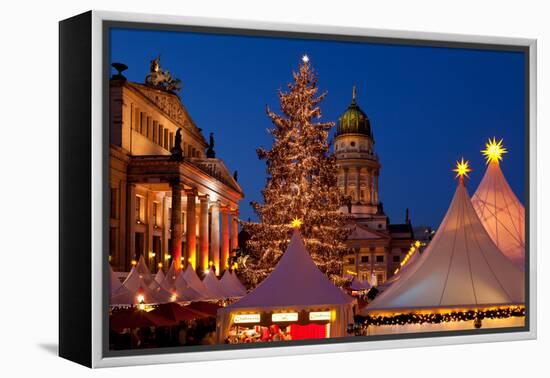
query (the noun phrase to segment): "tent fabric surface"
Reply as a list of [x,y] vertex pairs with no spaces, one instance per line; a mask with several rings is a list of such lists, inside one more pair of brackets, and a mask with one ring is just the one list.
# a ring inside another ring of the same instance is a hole
[[473,207],[464,184],[459,183],[450,206],[434,238],[416,262],[401,274],[399,279],[377,297],[363,310],[406,309],[464,306],[519,304],[524,302],[524,273],[502,254],[486,232]]
[[161,285],[161,284],[164,280],[165,279],[165,275],[161,268],[159,269],[155,276],[154,281],[154,286]]
[[191,287],[184,278],[183,272],[180,272],[177,276],[174,285],[174,289],[180,301],[189,301],[189,302],[202,300],[207,299],[203,295]]
[[142,255],[139,259],[135,267],[140,276],[140,278],[144,280],[146,284],[146,285],[150,286],[154,282],[154,278],[145,262],[145,257]]
[[119,290],[122,285],[116,274],[113,270],[111,266],[112,265],[109,265],[110,277],[110,291],[111,295],[114,293]]
[[233,296],[229,289],[224,288],[217,278],[214,270],[210,269],[206,274],[202,282],[210,292],[214,294],[216,298],[224,299],[229,298]]
[[173,261],[164,277],[164,280],[161,282],[160,286],[164,288],[164,289],[168,291],[172,291],[176,288],[175,285],[176,279],[178,275],[176,271],[175,263]]
[[350,285],[350,289],[354,290],[355,291],[362,291],[370,289],[370,284],[369,286],[368,282],[364,282],[360,280],[356,277],[353,277],[351,282]]
[[242,283],[239,279],[237,274],[235,271],[231,271],[230,274],[233,279],[233,280],[235,283],[240,289],[240,291],[244,294],[242,295],[246,295],[247,291],[247,289]]
[[472,204],[483,225],[493,241],[504,255],[505,255],[524,271],[525,265],[525,212],[524,207],[512,190],[503,174],[498,161],[492,161],[489,164],[482,180],[472,198]]
[[151,287],[151,284],[147,284],[141,273],[138,270],[137,266],[131,268],[131,270],[119,289],[111,295],[110,303],[113,305],[127,305],[138,304],[137,298],[138,294],[143,295],[145,303],[150,304],[164,303],[172,301],[174,299],[171,293],[159,286]]
[[246,290],[243,290],[242,286],[240,285],[240,281],[228,270],[226,270],[220,280],[220,282],[224,290],[228,293],[230,297],[236,298],[246,295]]
[[220,297],[210,291],[199,278],[190,263],[187,267],[182,273],[182,277],[193,290],[200,294],[201,298],[214,300],[215,299],[221,299]]
[[295,311],[308,310],[330,310],[335,314],[330,322],[330,337],[347,336],[346,326],[353,322],[353,308],[356,301],[333,284],[317,267],[315,263],[308,253],[298,230],[294,230],[289,246],[270,275],[248,294],[236,302],[224,308],[218,309],[217,330],[218,341],[222,343],[229,331],[233,312],[248,311],[265,311],[291,309]]
[[377,287],[380,291],[384,291],[385,290],[395,282],[399,280],[404,274],[405,272],[415,265],[416,262],[418,261],[421,254],[417,251],[411,255],[411,256],[407,262],[401,267],[397,273],[396,273],[383,283],[382,284],[377,286]]

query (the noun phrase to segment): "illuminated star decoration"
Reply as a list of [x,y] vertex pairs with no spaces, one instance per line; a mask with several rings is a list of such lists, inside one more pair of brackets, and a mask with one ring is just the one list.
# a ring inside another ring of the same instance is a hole
[[469,178],[469,177],[468,173],[472,171],[469,166],[469,161],[464,161],[464,158],[461,158],[461,162],[457,161],[456,164],[456,168],[452,170],[458,174],[454,177],[456,178],[460,177],[461,178],[465,177]]
[[305,54],[302,56],[302,60],[304,63],[308,63],[310,59],[309,58],[307,54]]
[[502,145],[503,139],[497,142],[494,136],[493,139],[489,139],[485,146],[486,148],[481,151],[485,157],[487,164],[494,162],[498,163],[502,159],[502,155],[508,152],[506,148]]
[[292,227],[297,229],[301,227],[302,223],[303,223],[302,220],[296,217],[292,220],[291,225]]

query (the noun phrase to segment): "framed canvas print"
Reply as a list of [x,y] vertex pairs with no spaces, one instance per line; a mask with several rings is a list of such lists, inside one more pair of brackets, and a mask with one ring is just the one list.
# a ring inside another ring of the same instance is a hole
[[304,25],[280,24],[92,11],[60,22],[60,356],[91,367],[127,365],[526,339],[536,337],[536,108],[536,44],[535,40]]

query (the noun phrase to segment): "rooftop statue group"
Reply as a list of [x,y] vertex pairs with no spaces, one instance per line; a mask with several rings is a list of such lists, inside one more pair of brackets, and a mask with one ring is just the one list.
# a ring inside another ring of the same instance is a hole
[[181,90],[181,81],[178,79],[173,77],[171,73],[167,70],[163,70],[160,65],[160,55],[150,62],[150,73],[146,75],[145,83],[150,86],[172,92],[175,92]]

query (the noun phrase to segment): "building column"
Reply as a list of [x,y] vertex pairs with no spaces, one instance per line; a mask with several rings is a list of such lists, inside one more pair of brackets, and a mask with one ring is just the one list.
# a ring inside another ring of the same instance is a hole
[[229,219],[229,208],[225,206],[221,208],[221,238],[222,236],[221,245],[221,260],[219,273],[220,273],[228,268],[229,251],[230,247],[229,242],[230,242]]
[[127,221],[127,230],[128,228],[127,237],[127,259],[124,264],[126,269],[124,270],[129,270],[131,267],[131,262],[135,257],[135,239],[136,219],[135,215],[136,197],[136,184],[130,184],[126,187],[128,188],[127,204],[128,202]]
[[153,205],[154,199],[155,197],[153,192],[149,190],[146,197],[145,212],[146,226],[145,241],[145,245],[146,261],[149,268],[151,272],[156,272],[156,268],[157,268],[155,263],[156,259],[153,255],[153,236],[154,230]]
[[181,200],[182,194],[182,188],[183,186],[180,182],[172,183],[172,198],[171,221],[171,237],[172,249],[171,254],[177,271],[181,270],[182,266],[181,260],[182,254],[182,236],[183,232],[181,219],[182,213],[182,204]]
[[162,212],[163,216],[162,221],[162,239],[161,244],[162,254],[162,258],[160,261],[165,265],[167,270],[169,267],[169,260],[168,256],[172,253],[169,250],[169,239],[171,226],[168,222],[169,216],[168,218],[169,205],[168,201],[169,197],[165,194],[162,203],[163,208]]
[[219,201],[215,201],[211,203],[211,231],[210,254],[209,259],[213,264],[217,273],[219,272],[220,258],[220,242],[219,215],[220,205]]
[[186,190],[187,199],[186,226],[186,245],[185,264],[190,263],[194,270],[196,267],[196,203],[196,199],[197,193],[196,189]]
[[361,169],[360,167],[356,167],[356,196],[358,204],[360,201],[361,203],[361,187],[360,183]]
[[374,177],[374,183],[373,187],[374,195],[374,200],[375,204],[377,204],[379,203],[378,196],[378,173],[376,170]]
[[125,233],[127,221],[127,185],[125,180],[121,180],[119,185],[118,196],[119,207],[118,208],[119,229],[118,236],[118,255],[115,260],[116,264],[118,270],[126,271],[127,265],[130,260],[130,255],[127,247],[127,241]]
[[344,172],[344,195],[348,196],[348,168],[346,167],[343,168]]
[[238,244],[238,217],[239,213],[237,209],[232,212],[231,225],[231,254],[232,254],[234,250],[238,249],[239,245]]
[[209,257],[209,237],[208,233],[209,229],[208,220],[208,212],[209,198],[208,194],[199,196],[200,202],[200,211],[199,232],[199,236],[200,242],[198,264],[198,269],[203,271],[207,271],[208,267]]

